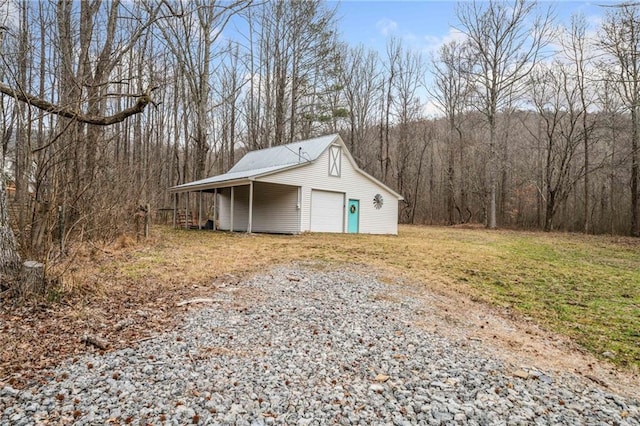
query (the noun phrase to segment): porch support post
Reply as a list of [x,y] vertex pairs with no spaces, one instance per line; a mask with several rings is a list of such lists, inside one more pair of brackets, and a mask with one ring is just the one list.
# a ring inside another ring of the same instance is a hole
[[202,190],[199,191],[198,210],[198,229],[200,230],[202,229],[201,225],[202,207]]
[[302,225],[302,187],[300,186],[297,191],[297,233],[299,233],[303,232]]
[[231,190],[230,199],[230,232],[233,232],[234,218],[234,187],[232,186],[230,192]]
[[190,216],[189,207],[189,196],[190,192],[186,192],[186,196],[185,215],[185,223],[184,225],[185,229],[189,229],[189,220]]
[[251,233],[252,231],[252,218],[253,202],[253,198],[254,182],[250,180],[249,189],[249,203],[248,220],[247,233]]
[[213,219],[213,230],[217,230],[218,209],[218,192],[216,187],[214,190],[214,200]]
[[177,205],[178,193],[174,193],[173,200],[173,226],[174,230],[176,228],[177,210]]

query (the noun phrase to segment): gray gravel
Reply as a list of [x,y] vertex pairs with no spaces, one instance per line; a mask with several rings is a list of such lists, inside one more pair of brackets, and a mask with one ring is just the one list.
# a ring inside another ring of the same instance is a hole
[[230,284],[212,293],[213,303],[191,305],[179,329],[158,336],[133,348],[100,355],[87,355],[54,369],[50,383],[19,391],[5,385],[0,391],[0,424],[157,424],[227,424],[250,425],[275,424],[309,425],[322,424],[468,424],[472,425],[529,424],[640,424],[640,402],[606,392],[576,376],[558,376],[542,371],[524,371],[529,378],[514,377],[512,366],[506,366],[479,349],[428,332],[414,324],[422,307],[366,272],[329,271],[294,264],[237,284]]

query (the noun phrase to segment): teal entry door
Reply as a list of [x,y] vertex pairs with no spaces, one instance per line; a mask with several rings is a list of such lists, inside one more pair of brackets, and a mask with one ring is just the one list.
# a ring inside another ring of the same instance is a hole
[[358,233],[359,229],[359,200],[349,199],[348,206],[348,233]]

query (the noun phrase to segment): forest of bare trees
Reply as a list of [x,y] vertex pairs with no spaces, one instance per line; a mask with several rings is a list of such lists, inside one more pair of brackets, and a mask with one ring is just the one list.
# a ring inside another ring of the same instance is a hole
[[524,0],[459,3],[456,13],[459,38],[432,52],[412,50],[399,38],[390,38],[384,51],[342,42],[335,4],[319,1],[140,1],[2,0],[0,21],[0,127],[3,167],[0,249],[4,274],[17,262],[11,254],[17,246],[22,256],[46,261],[60,255],[67,240],[92,239],[108,240],[131,229],[139,206],[150,204],[152,215],[174,204],[168,187],[227,171],[246,151],[339,131],[360,167],[404,195],[399,220],[404,223],[431,224],[479,223],[487,226],[640,236],[639,188],[640,98],[640,5],[629,3],[604,8],[600,28],[592,30],[583,16],[575,16],[564,26],[555,21],[553,11]]

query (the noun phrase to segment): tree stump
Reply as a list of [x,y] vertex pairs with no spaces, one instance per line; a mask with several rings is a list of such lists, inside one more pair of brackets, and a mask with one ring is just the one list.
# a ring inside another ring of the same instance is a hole
[[45,291],[44,268],[44,264],[32,260],[28,260],[23,263],[21,268],[18,286],[18,292],[20,296],[25,297],[31,295],[44,295]]

